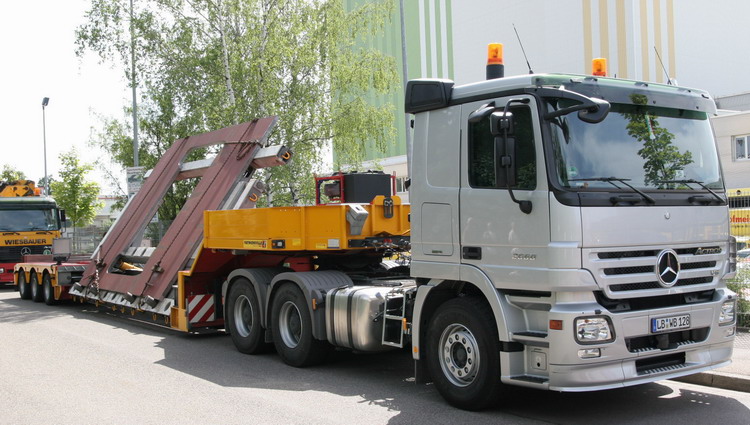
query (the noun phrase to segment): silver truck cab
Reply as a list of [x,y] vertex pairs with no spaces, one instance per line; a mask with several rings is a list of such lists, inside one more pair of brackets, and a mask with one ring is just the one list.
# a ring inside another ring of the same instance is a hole
[[524,75],[458,86],[447,80],[412,80],[407,87],[406,110],[415,114],[411,180],[412,274],[419,283],[413,321],[413,356],[428,372],[443,396],[457,407],[478,408],[503,389],[499,382],[560,391],[599,390],[666,379],[724,366],[730,362],[734,335],[736,297],[722,281],[734,275],[733,243],[729,233],[728,209],[722,174],[709,116],[715,113],[715,104],[706,92],[672,86],[578,75]]

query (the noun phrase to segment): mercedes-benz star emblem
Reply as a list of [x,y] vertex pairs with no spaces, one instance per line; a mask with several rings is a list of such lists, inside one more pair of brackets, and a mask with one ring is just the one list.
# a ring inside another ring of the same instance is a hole
[[657,259],[657,266],[656,264],[657,275],[660,285],[667,288],[671,287],[677,283],[680,270],[680,265],[676,253],[672,250],[664,250],[659,255]]
[[27,247],[23,247],[21,250],[21,255],[23,256],[32,254],[31,253],[31,248]]

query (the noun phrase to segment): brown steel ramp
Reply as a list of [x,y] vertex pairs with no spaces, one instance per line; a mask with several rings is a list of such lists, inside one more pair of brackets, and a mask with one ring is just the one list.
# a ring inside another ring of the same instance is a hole
[[[177,271],[185,269],[202,238],[203,226],[203,211],[219,209],[240,180],[246,181],[256,168],[284,163],[288,156],[277,161],[252,162],[277,121],[277,117],[267,117],[245,123],[175,141],[145,180],[139,192],[130,200],[121,217],[108,232],[94,257],[98,262],[92,262],[87,267],[80,285],[86,288],[85,293],[112,292],[122,294],[132,303],[135,299],[150,301],[153,305],[168,294],[176,280]],[[135,238],[139,237],[156,212],[164,196],[174,181],[198,176],[202,178],[146,263],[142,273],[135,275],[128,275],[111,272],[111,267],[119,262],[121,255],[134,245]],[[194,149],[219,144],[223,146],[211,165],[199,170],[192,168],[188,170],[184,163],[187,154]],[[76,292],[85,292],[81,287]]]

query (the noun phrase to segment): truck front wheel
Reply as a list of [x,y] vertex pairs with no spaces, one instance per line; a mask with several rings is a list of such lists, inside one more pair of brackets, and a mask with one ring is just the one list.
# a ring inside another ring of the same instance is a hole
[[248,354],[256,354],[268,351],[271,345],[264,341],[264,330],[261,326],[261,320],[260,305],[256,293],[249,280],[241,278],[234,282],[230,289],[228,298],[227,307],[228,314],[227,319],[228,328],[232,339],[238,351]]
[[312,333],[312,322],[309,308],[304,295],[294,283],[287,283],[280,287],[274,298],[272,308],[272,329],[274,344],[278,353],[286,364],[297,367],[302,367],[321,363],[325,358],[329,350],[329,346],[326,341],[315,340]]
[[26,275],[24,271],[20,271],[18,274],[18,288],[19,294],[21,299],[29,300],[32,297],[31,292],[31,288],[29,283],[26,278]]
[[30,286],[31,299],[35,302],[40,302],[43,300],[43,296],[42,292],[41,287],[38,282],[37,273],[32,271],[30,274],[30,278],[29,282]]
[[489,307],[478,298],[466,297],[449,300],[438,308],[428,328],[427,345],[427,363],[431,377],[440,394],[452,405],[467,410],[479,410],[487,407],[498,399],[501,389],[500,376],[499,339],[493,316]]

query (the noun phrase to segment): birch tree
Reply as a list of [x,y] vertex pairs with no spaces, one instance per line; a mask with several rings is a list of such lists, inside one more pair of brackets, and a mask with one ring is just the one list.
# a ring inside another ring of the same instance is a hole
[[[373,106],[365,100],[370,93],[386,94],[399,83],[394,59],[368,47],[369,38],[381,32],[393,11],[393,0],[372,1],[352,10],[346,10],[341,0],[136,0],[135,27],[137,71],[140,75],[142,97],[139,112],[141,146],[139,154],[143,166],[151,166],[175,139],[268,115],[276,115],[280,118],[269,143],[288,145],[294,152],[294,159],[289,165],[268,170],[263,173],[275,205],[308,203],[314,198],[312,173],[321,171],[324,154],[332,148],[336,151],[336,169],[344,164],[356,164],[363,159],[365,142],[372,141],[382,150],[395,139],[392,106]],[[86,23],[77,30],[78,52],[95,51],[104,61],[120,63],[126,71],[130,53],[126,0],[92,0]],[[103,124],[98,141],[123,166],[132,165],[132,144],[128,144],[130,127],[125,119],[109,119]]]

